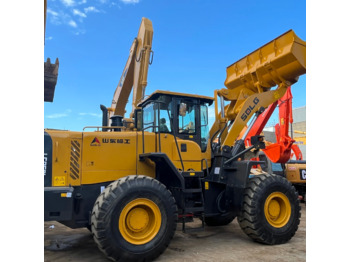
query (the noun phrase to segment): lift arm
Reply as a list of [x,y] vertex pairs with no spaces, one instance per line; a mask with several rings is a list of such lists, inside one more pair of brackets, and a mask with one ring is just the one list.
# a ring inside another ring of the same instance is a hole
[[153,53],[152,48],[153,29],[152,22],[148,19],[143,17],[137,36],[134,40],[130,49],[130,53],[117,87],[114,94],[111,107],[107,109],[109,110],[109,117],[116,115],[122,116],[124,117],[126,105],[132,89],[133,89],[132,110],[130,117],[133,118],[133,113],[139,102],[143,99],[145,90],[147,83],[148,67],[150,63],[151,53]]
[[[226,88],[215,91],[216,116],[216,120],[210,131],[211,138],[219,131],[221,131],[221,149],[225,146],[232,146],[235,142],[243,128],[244,128],[252,116],[262,108],[266,108],[283,96],[289,86],[298,81],[299,76],[306,73],[306,42],[302,40],[295,34],[292,29],[253,52],[227,68],[227,77],[225,83]],[[223,102],[221,104],[221,113],[218,112],[218,97],[231,103],[225,106]],[[244,140],[250,130],[244,135]],[[270,89],[277,85],[275,90]]]

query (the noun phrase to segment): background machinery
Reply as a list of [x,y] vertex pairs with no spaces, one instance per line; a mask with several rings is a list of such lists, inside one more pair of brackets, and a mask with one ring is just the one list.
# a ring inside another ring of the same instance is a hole
[[[271,174],[265,174],[249,178],[252,167],[263,162],[247,159],[244,155],[257,154],[265,145],[262,136],[251,137],[251,146],[245,147],[244,140],[259,114],[270,104],[282,97],[289,86],[297,81],[299,76],[306,73],[306,44],[290,30],[227,68],[226,88],[214,91],[214,98],[166,91],[156,91],[137,105],[137,97],[133,96],[134,110],[132,119],[113,121],[108,126],[105,118],[102,131],[78,132],[45,129],[44,137],[45,203],[45,220],[55,220],[72,228],[89,227],[98,246],[112,261],[147,261],[155,259],[166,249],[175,232],[177,222],[182,223],[183,231],[197,230],[185,226],[196,217],[202,219],[202,225],[224,225],[230,223],[236,216],[243,231],[255,241],[267,244],[281,244],[291,239],[297,230],[300,219],[300,209],[298,197],[294,188],[285,178]],[[216,120],[210,130],[208,124],[208,107],[215,101]],[[242,139],[237,139],[241,131],[251,118],[250,124]],[[120,114],[106,109],[114,115]],[[135,56],[135,63],[141,60]],[[149,62],[145,51],[145,61]],[[230,102],[225,107],[224,100]]]
[[[301,132],[299,131],[293,131],[292,126],[293,121],[292,110],[292,98],[291,87],[288,87],[286,92],[282,98],[272,104],[260,115],[248,134],[245,143],[250,146],[252,137],[260,134],[271,116],[277,105],[279,110],[279,124],[275,124],[276,143],[269,143],[259,154],[259,160],[264,161],[263,168],[265,172],[278,174],[283,176],[294,185],[302,199],[306,200],[306,162],[304,159],[301,151],[293,138],[293,132]],[[289,136],[289,123],[291,128],[291,136]],[[296,160],[291,160],[293,156]]]
[[[59,62],[58,58],[57,57],[54,64],[51,63],[50,57],[49,59],[48,57],[46,62],[44,62],[44,101],[47,102],[53,102],[55,90],[56,85],[58,76]],[[44,33],[44,37],[45,39],[46,27],[46,22],[47,4],[47,0],[44,0],[44,28],[45,26]]]
[[[298,161],[303,159],[302,153],[299,148],[295,143],[295,140],[289,136],[289,125],[290,123],[292,128],[293,119],[292,114],[292,98],[291,87],[288,87],[286,92],[284,96],[280,99],[272,104],[260,115],[255,123],[251,129],[246,139],[246,144],[248,145],[252,144],[250,143],[251,137],[261,134],[267,122],[270,118],[276,107],[278,104],[279,112],[279,122],[281,123],[275,125],[276,143],[269,143],[266,148],[262,150],[272,162],[277,163],[285,163],[291,159],[292,151]],[[292,135],[293,137],[293,130],[291,130]]]
[[[141,113],[137,105],[145,96],[145,90],[147,83],[148,68],[153,60],[152,42],[153,36],[153,29],[152,22],[146,18],[142,18],[141,24],[137,36],[132,43],[127,61],[120,79],[113,97],[111,107],[107,108],[102,104],[100,107],[103,113],[103,118],[102,125],[105,126],[104,131],[112,124],[121,126],[123,121],[127,129],[131,131],[134,127],[134,115],[135,111]],[[125,119],[124,116],[126,112],[126,107],[131,91],[133,89],[133,93],[131,103],[132,108],[131,109],[130,119]]]
[[306,145],[306,131],[293,130],[293,138],[296,142],[294,143],[301,145]]
[[304,160],[289,160],[288,162],[284,163],[272,163],[272,171],[274,174],[278,174],[284,176],[287,180],[291,182],[296,189],[300,197],[301,201],[306,202],[306,161]]

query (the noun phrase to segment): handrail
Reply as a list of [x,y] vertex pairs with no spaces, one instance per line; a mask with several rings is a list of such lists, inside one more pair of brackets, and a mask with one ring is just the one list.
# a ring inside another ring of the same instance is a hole
[[206,165],[207,176],[208,174],[209,176],[208,162],[209,161],[205,158],[204,158],[202,159],[201,160],[201,171],[203,171],[203,159],[205,161]]
[[99,130],[100,128],[111,129],[119,128],[124,130],[127,128],[124,126],[87,126],[83,128],[83,131],[88,128],[97,128],[97,132],[101,132]]
[[167,110],[168,116],[170,121],[172,133],[174,137],[175,142],[177,149],[180,161],[182,168],[183,172],[184,170],[184,166],[180,151],[178,146],[177,139],[175,134],[175,130],[173,125],[173,121],[171,119],[170,114],[168,108]]
[[149,126],[144,128],[142,128],[141,132],[142,130],[142,140],[143,150],[143,154],[145,153],[144,150],[145,152],[144,147],[144,130],[151,128],[158,128],[158,132],[154,132],[157,133],[158,133],[159,147],[158,145],[159,149],[159,152],[161,152],[160,139],[160,133],[159,126],[157,125],[151,125],[153,126]]

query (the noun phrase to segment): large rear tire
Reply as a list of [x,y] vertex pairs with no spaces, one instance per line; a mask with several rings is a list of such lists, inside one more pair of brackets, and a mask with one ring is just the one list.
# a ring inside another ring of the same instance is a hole
[[101,251],[110,259],[114,261],[150,261],[156,258],[166,249],[174,235],[176,229],[177,211],[175,200],[172,195],[163,184],[156,180],[145,176],[127,176],[112,183],[107,187],[97,199],[93,208],[91,219],[91,226],[94,239]]
[[294,236],[300,222],[300,206],[297,192],[290,182],[283,177],[271,174],[259,175],[254,177],[250,180],[244,193],[243,205],[238,217],[238,221],[240,226],[245,233],[254,240],[266,244],[282,244],[288,241]]

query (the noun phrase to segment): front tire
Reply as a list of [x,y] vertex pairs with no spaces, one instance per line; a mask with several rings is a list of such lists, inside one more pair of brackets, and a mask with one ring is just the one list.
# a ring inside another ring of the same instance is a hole
[[283,177],[271,174],[259,175],[254,177],[250,180],[244,193],[243,205],[238,217],[238,221],[240,226],[245,233],[255,241],[267,244],[282,244],[290,240],[294,235],[298,228],[300,221],[300,206],[297,192],[290,182]]
[[156,180],[146,176],[127,176],[116,181],[110,184],[97,199],[93,208],[91,219],[91,226],[94,239],[101,251],[110,259],[114,261],[150,261],[156,258],[166,249],[174,235],[176,229],[177,211],[175,200],[172,195],[163,184]]

